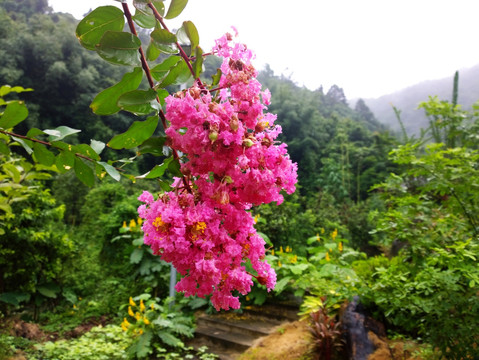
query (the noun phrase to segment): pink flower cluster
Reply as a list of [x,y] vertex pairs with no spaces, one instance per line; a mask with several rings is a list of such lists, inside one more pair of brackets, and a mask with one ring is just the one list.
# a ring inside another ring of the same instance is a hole
[[[279,204],[283,201],[282,190],[290,194],[295,190],[297,166],[290,161],[285,144],[277,143],[276,138],[281,132],[280,126],[274,124],[276,116],[265,112],[270,98],[269,90],[261,91],[261,85],[256,79],[257,73],[251,63],[253,55],[243,44],[231,44],[231,35],[227,34],[217,41],[214,51],[225,59],[221,67],[222,74],[218,90],[210,92],[199,85],[166,98],[166,116],[170,125],[166,131],[170,147],[182,152],[187,159],[180,168],[187,181],[175,181],[176,191],[164,193],[156,200],[147,191],[138,198],[146,204],[139,207],[139,215],[144,219],[143,226],[145,241],[164,260],[172,263],[183,277],[176,286],[177,291],[183,291],[186,296],[195,295],[202,297],[212,293],[211,300],[216,309],[240,308],[240,303],[235,291],[245,295],[250,292],[254,277],[269,290],[273,289],[277,278],[273,269],[264,260],[264,242],[254,229],[254,221],[249,211],[251,206],[275,201]],[[248,262],[256,275],[245,270]]]

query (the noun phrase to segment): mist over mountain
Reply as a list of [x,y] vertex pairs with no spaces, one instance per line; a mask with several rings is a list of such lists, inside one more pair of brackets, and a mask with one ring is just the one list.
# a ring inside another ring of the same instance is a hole
[[[454,72],[450,76],[442,79],[425,81],[396,92],[373,99],[363,99],[366,104],[374,114],[376,118],[379,122],[388,126],[394,130],[400,130],[400,126],[394,113],[393,106],[401,111],[401,118],[408,134],[419,134],[421,128],[426,128],[429,122],[422,109],[417,109],[420,103],[429,99],[429,96],[436,96],[441,100],[452,100],[452,95]],[[464,109],[470,108],[474,102],[479,101],[479,64],[473,67],[459,70],[459,89],[458,104],[461,104]],[[356,101],[353,100],[353,106]]]

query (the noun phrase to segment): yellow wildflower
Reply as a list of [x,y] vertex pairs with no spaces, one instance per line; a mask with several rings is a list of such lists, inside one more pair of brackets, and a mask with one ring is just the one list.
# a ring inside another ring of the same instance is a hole
[[153,303],[152,302],[150,306],[151,310],[154,310],[155,304]]
[[288,245],[285,250],[286,253],[288,253],[290,248],[289,249],[289,245]]
[[278,267],[282,267],[281,261],[278,261]]
[[283,249],[281,245],[280,247],[280,251],[278,252],[282,254],[283,253]]
[[73,304],[73,308],[76,309],[77,308],[75,304]]
[[123,221],[122,228],[126,228],[127,226],[126,221]]
[[145,325],[149,325],[150,323],[150,321],[145,317],[143,317],[143,321]]
[[128,309],[128,313],[131,317],[135,317],[135,315],[133,311],[132,310],[131,306],[129,306]]
[[321,240],[318,232],[316,235],[316,238],[318,242],[321,241]]
[[343,250],[343,246],[342,242],[339,242],[338,247],[339,251],[342,252]]
[[138,332],[141,336],[143,334],[143,330],[141,329],[139,329]]
[[136,307],[137,306],[135,302],[133,300],[131,296],[129,299],[129,303],[132,307]]
[[330,261],[330,258],[329,253],[326,253],[326,257],[325,257],[327,261]]
[[321,228],[321,234],[324,234],[325,233],[325,229],[323,228]]
[[141,226],[143,221],[142,218],[138,218],[137,221],[138,226]]
[[140,299],[140,311],[143,312],[145,311],[145,306],[142,299],[141,301]]
[[141,318],[141,314],[138,312],[136,312],[135,315],[136,320],[140,320]]
[[275,253],[273,248],[271,251],[271,255],[273,255],[274,257]]
[[125,331],[126,331],[131,324],[130,324],[126,318],[125,317],[122,323],[121,322],[121,326],[124,332]]
[[338,232],[336,228],[332,233],[331,236],[333,240],[334,241],[337,236]]
[[136,223],[134,219],[132,219],[131,221],[130,219],[129,227],[132,228],[136,227]]
[[260,214],[258,214],[254,216],[254,223],[256,224],[258,221],[260,217]]
[[291,263],[295,264],[297,261],[297,255],[294,255],[291,260]]

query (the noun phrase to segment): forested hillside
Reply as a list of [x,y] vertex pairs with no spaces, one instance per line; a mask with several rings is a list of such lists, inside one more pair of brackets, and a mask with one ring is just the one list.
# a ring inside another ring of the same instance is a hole
[[[401,111],[401,119],[409,135],[419,134],[421,128],[426,128],[429,124],[429,120],[426,116],[424,110],[418,109],[418,105],[422,102],[428,100],[429,96],[436,96],[441,100],[452,100],[452,94],[454,73],[449,77],[441,79],[422,82],[391,94],[387,94],[375,99],[363,99],[380,122],[395,131],[400,131],[400,126],[393,109],[393,106]],[[469,110],[479,97],[479,64],[473,67],[459,70],[459,90],[458,103]]]
[[[360,100],[351,108],[340,86],[310,91],[267,67],[256,75],[246,47],[230,45],[231,36],[224,36],[212,55],[199,47],[195,25],[189,21],[171,33],[162,22],[181,14],[186,2],[136,1],[134,17],[124,3],[121,8],[99,7],[80,23],[67,14],[53,13],[46,0],[0,0],[0,271],[0,360],[20,355],[32,360],[81,359],[215,359],[205,348],[193,349],[184,344],[194,333],[195,312],[234,308],[239,312],[266,303],[295,305],[312,333],[309,349],[300,359],[344,360],[353,351],[342,335],[349,332],[343,310],[358,299],[380,329],[382,345],[387,343],[386,336],[401,341],[400,357],[413,354],[419,359],[472,359],[477,349],[479,320],[479,257],[478,115],[467,109],[474,96],[465,74],[460,73],[459,98],[452,97],[453,79],[445,81],[446,93],[442,102],[408,89],[408,103],[392,103],[401,110],[408,134],[393,135],[385,123],[376,103]],[[417,100],[432,121],[410,120],[406,106]],[[179,265],[178,289],[186,293],[172,294],[169,282],[172,261]],[[188,40],[195,53],[187,54],[176,37]],[[409,136],[418,131],[421,125],[424,138]],[[455,102],[468,105],[463,110]]]

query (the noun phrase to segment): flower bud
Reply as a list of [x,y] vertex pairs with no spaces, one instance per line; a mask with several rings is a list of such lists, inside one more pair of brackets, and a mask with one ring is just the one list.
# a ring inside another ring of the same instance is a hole
[[211,132],[210,132],[208,136],[212,143],[213,143],[217,140],[218,136],[218,132],[217,131],[213,131]]
[[254,142],[250,139],[248,138],[243,140],[243,145],[244,147],[249,148],[254,145]]

